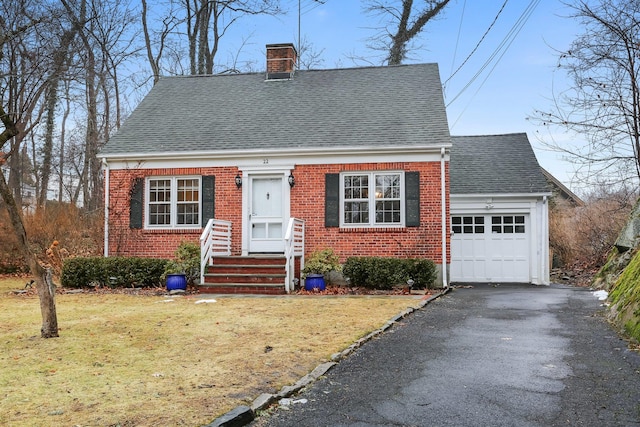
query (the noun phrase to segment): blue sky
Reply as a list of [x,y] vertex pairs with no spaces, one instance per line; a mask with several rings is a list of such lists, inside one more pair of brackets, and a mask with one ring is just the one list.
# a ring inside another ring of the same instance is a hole
[[[552,140],[562,144],[579,144],[581,138],[555,130],[552,135],[549,130],[530,123],[527,119],[535,109],[548,109],[552,92],[566,86],[565,76],[556,69],[556,50],[565,50],[581,30],[576,22],[568,17],[570,11],[558,0],[508,0],[503,8],[506,0],[453,0],[436,20],[429,23],[419,39],[420,50],[414,51],[407,63],[435,62],[439,64],[441,77],[445,84],[445,101],[452,135],[497,134],[519,132],[527,133],[541,165],[576,192],[582,190],[573,180],[573,166],[558,154],[545,149],[539,139]],[[317,68],[338,68],[381,64],[380,53],[367,48],[368,40],[380,25],[379,19],[365,13],[360,0],[324,0],[324,4],[311,0],[301,0],[301,37],[311,43],[315,51],[322,51],[323,64]],[[248,17],[237,26],[238,36],[230,33],[225,44],[230,54],[241,46],[239,33],[246,39],[240,58],[255,61],[257,69],[264,69],[264,45],[272,43],[298,42],[298,0],[282,0],[289,13],[284,17]],[[369,62],[353,61],[354,57],[366,58]],[[491,30],[478,45],[490,26]]]

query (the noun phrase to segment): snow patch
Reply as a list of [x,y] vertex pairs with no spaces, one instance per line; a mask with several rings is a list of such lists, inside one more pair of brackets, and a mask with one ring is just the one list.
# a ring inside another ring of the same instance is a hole
[[195,304],[211,303],[215,303],[218,302],[214,299],[200,299],[195,302]]
[[608,297],[608,292],[604,290],[598,290],[600,291],[595,291],[591,293],[597,298],[602,301],[607,299]]

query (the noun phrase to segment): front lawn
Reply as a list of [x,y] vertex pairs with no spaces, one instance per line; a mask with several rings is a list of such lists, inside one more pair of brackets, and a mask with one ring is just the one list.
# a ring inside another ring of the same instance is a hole
[[38,299],[36,295],[14,295],[11,290],[25,287],[25,279],[0,279],[0,363],[0,425],[23,426],[43,425],[60,426],[87,425],[112,426],[196,426],[208,423],[237,405],[251,403],[261,392],[275,393],[285,385],[290,385],[334,354],[380,326],[407,307],[419,305],[420,299],[413,296],[359,296],[219,297],[213,302],[198,296],[175,297],[85,293],[56,295],[60,337],[46,340],[39,337],[41,321]]

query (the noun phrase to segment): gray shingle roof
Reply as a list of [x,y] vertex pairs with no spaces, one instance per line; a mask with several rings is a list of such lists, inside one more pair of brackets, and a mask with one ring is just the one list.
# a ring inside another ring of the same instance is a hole
[[452,142],[450,166],[450,194],[524,193],[545,193],[549,192],[546,182],[529,141],[525,133],[512,133],[514,134],[473,136],[452,136]]
[[437,63],[395,66],[303,71],[297,71],[292,80],[265,81],[265,73],[162,78],[154,87],[103,149],[100,156],[172,152],[216,152],[228,150],[319,148],[367,146],[405,146],[449,143],[450,139]]

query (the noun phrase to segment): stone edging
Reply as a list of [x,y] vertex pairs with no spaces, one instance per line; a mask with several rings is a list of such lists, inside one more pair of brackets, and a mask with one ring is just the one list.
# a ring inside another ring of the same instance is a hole
[[281,399],[288,398],[321,377],[340,361],[348,356],[365,343],[378,336],[390,328],[396,323],[403,319],[414,312],[421,309],[434,300],[444,295],[450,291],[452,287],[448,287],[440,293],[432,296],[421,301],[417,308],[408,308],[392,318],[381,327],[355,342],[344,350],[331,356],[331,361],[320,364],[311,372],[304,376],[293,385],[283,387],[277,394],[263,393],[255,399],[250,407],[243,405],[237,407],[223,415],[217,418],[211,423],[203,427],[240,427],[245,426],[254,420],[257,411],[263,410]]

